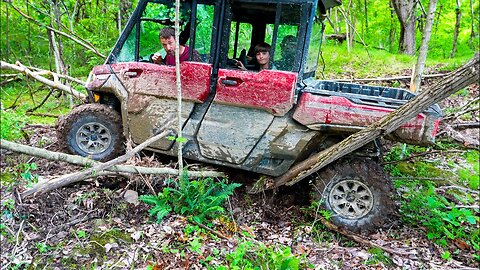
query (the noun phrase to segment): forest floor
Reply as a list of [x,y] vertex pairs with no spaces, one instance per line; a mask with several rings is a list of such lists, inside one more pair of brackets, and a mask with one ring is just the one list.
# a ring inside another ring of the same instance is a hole
[[[305,268],[318,269],[478,269],[478,262],[472,259],[473,248],[461,250],[447,260],[441,257],[446,250],[427,238],[423,228],[404,224],[398,219],[391,226],[364,237],[372,242],[407,254],[390,254],[357,243],[329,230],[317,220],[308,200],[308,183],[254,195],[246,194],[244,185],[237,189],[226,205],[227,217],[212,222],[213,229],[226,237],[220,237],[178,215],[168,215],[159,225],[149,218],[149,206],[138,201],[137,194],[148,194],[149,190],[144,183],[149,180],[155,190],[159,191],[164,184],[164,177],[138,177],[126,178],[99,177],[95,180],[82,182],[23,200],[2,204],[1,247],[1,269],[215,269],[221,265],[232,265],[232,260],[250,256],[262,256],[275,251],[288,255],[285,247],[289,247],[292,253],[312,264]],[[72,165],[19,155],[3,150],[0,161],[3,174],[6,168],[35,163],[37,168],[23,169],[23,173],[29,173],[40,178],[64,174],[83,169]],[[58,150],[54,126],[29,126],[29,139],[27,144],[52,150]],[[460,108],[468,100],[478,96],[480,88],[476,85],[468,90],[466,94],[454,95],[442,103],[443,108]],[[174,161],[157,157],[151,158],[151,153],[137,158],[138,165],[149,166],[175,166]],[[238,171],[230,172],[229,180],[242,183],[248,181],[249,175]],[[478,142],[479,128],[462,130],[462,134]],[[12,194],[12,189],[3,185],[1,191],[2,199]],[[243,255],[238,251],[240,247],[247,247]],[[479,121],[477,112],[473,112],[475,122]],[[261,249],[262,245],[274,249]],[[463,120],[454,120],[450,125]]]

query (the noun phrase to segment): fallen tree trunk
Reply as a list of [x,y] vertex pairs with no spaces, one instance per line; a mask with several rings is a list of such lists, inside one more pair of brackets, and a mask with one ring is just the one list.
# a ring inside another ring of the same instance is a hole
[[[446,98],[457,91],[479,80],[479,56],[477,53],[473,59],[463,66],[455,71],[450,73],[415,97],[394,111],[384,117],[379,121],[358,132],[353,134],[342,141],[312,156],[292,167],[289,171],[273,180],[273,185],[266,187],[264,185],[263,189],[278,187],[284,185],[292,185],[324,167],[334,161],[358,149],[373,140],[379,137],[390,133],[432,105]],[[259,192],[257,185],[256,189],[250,192]],[[264,182],[272,184],[271,181],[267,181],[263,180]]]
[[[44,84],[53,88],[58,89],[72,95],[73,96],[80,99],[85,99],[86,95],[74,89],[59,82],[58,78],[56,75],[56,73],[44,71],[40,72],[34,72],[29,69],[25,66],[19,62],[16,62],[16,64],[11,64],[0,60],[0,69],[8,69],[17,71],[30,77]],[[46,78],[40,75],[51,75],[55,78],[53,81]]]
[[[89,167],[102,165],[105,163],[98,162],[88,158],[56,152],[20,144],[0,139],[0,148],[28,155],[55,161],[61,161],[77,165]],[[178,175],[179,171],[172,168],[156,168],[136,166],[126,165],[114,165],[105,169],[105,170],[113,172],[145,174],[165,174]],[[222,172],[208,171],[188,171],[187,175],[194,178],[203,177],[223,177],[225,176]],[[44,192],[49,190],[43,188],[44,185],[53,183],[55,179],[52,179],[34,186],[30,189],[25,191],[21,194],[22,198],[26,197],[39,191]],[[69,184],[64,182],[69,180],[58,178],[56,181],[62,182],[61,186]],[[80,179],[77,181],[90,177],[90,175],[87,177]],[[73,174],[67,176],[71,178]],[[53,187],[58,188],[59,186]]]
[[[46,159],[54,161],[60,161],[72,164],[86,167],[90,167],[102,163],[85,157],[47,150],[35,147],[25,145],[1,139],[0,140],[0,148],[27,155]],[[171,168],[157,168],[127,165],[115,165],[106,169],[107,171],[123,173],[153,174],[167,174],[178,175],[178,170]],[[226,176],[222,173],[213,171],[188,171],[188,177],[221,177]]]

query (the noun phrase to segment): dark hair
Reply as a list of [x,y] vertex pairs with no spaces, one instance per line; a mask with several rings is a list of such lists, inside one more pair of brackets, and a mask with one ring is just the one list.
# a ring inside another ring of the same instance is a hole
[[284,37],[281,43],[282,48],[283,47],[286,47],[288,43],[296,42],[296,37],[292,35],[288,35]]
[[171,37],[174,37],[175,39],[175,29],[172,27],[166,27],[162,29],[161,29],[159,33],[159,38],[162,38],[167,39]]
[[262,42],[258,44],[254,47],[254,54],[256,54],[260,52],[269,52],[270,54],[271,47],[268,43]]

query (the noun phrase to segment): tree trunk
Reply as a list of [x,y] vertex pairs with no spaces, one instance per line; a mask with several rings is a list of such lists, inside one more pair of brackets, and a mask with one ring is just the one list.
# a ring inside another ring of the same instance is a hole
[[475,29],[475,13],[473,4],[473,0],[470,0],[470,4],[471,20],[471,32],[469,42],[470,47],[473,48],[474,48],[474,42],[473,42],[476,36]]
[[[478,67],[480,63],[478,54],[476,54],[473,59],[463,66],[455,71],[448,74],[442,79],[426,89],[417,96],[377,122],[354,134],[342,141],[310,157],[294,166],[284,174],[270,181],[263,181],[270,185],[267,187],[263,186],[263,189],[278,187],[284,185],[291,185],[299,181],[338,159],[358,149],[373,140],[379,137],[387,134],[393,131],[409,120],[428,108],[432,105],[442,100],[461,89],[471,84],[479,81],[479,71]],[[255,192],[262,189],[251,190]]]
[[178,148],[177,154],[178,158],[178,168],[181,173],[183,170],[183,163],[182,144],[183,146],[182,137],[182,118],[181,114],[182,110],[182,88],[180,68],[180,54],[179,56],[180,48],[180,44],[179,40],[180,28],[179,22],[180,18],[180,0],[175,0],[175,38],[176,42],[175,51],[176,75],[177,99],[177,141],[176,141]]
[[454,58],[457,48],[458,37],[460,29],[460,25],[462,16],[461,9],[461,5],[460,0],[456,0],[456,7],[455,11],[456,15],[456,20],[454,32],[453,41],[452,52],[451,50],[450,58]]
[[368,33],[368,1],[366,0],[364,0],[364,8],[365,24],[364,31],[362,31],[362,35],[364,39],[364,34],[365,32]]
[[391,0],[392,5],[394,8],[400,23],[399,53],[403,53],[409,55],[414,55],[416,48],[415,29],[416,23],[416,15],[415,13],[417,0]]
[[9,62],[10,49],[9,42],[9,9],[7,4],[5,7],[6,8],[6,12],[5,33],[6,57],[7,62]]
[[[28,30],[27,35],[28,45],[27,50],[28,56],[31,56],[31,24],[32,23],[28,22]],[[29,17],[30,15],[29,11],[29,7],[30,5],[29,0],[26,0],[27,14]]]
[[410,86],[410,91],[415,92],[420,91],[421,79],[424,69],[426,59],[428,51],[428,45],[431,35],[432,27],[434,19],[437,2],[439,0],[430,0],[426,22],[425,27],[423,31],[422,40],[420,49],[419,54],[412,78]]
[[396,23],[394,13],[395,15],[395,11],[393,7],[391,1],[390,3],[390,22],[389,41],[389,52],[392,52],[393,50],[393,46],[396,33],[396,29],[395,27]]

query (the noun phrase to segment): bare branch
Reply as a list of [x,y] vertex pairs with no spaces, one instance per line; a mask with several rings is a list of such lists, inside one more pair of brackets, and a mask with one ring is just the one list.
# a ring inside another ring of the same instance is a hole
[[[37,72],[33,72],[25,66],[17,61],[15,65],[2,61],[0,63],[0,69],[7,69],[14,70],[31,77],[42,83],[47,85],[53,88],[58,89],[72,95],[78,99],[82,99],[86,98],[86,95],[72,88],[58,82],[56,81],[59,79],[54,76],[54,81],[45,78],[41,76]],[[56,75],[56,73],[49,72],[45,71],[48,75]]]

